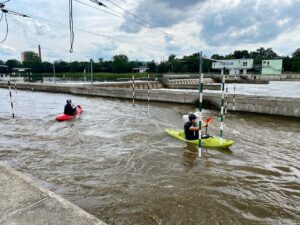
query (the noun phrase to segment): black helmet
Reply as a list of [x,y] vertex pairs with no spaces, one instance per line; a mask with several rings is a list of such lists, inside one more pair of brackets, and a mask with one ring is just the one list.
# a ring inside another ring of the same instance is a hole
[[66,101],[68,104],[72,102],[71,99],[67,99]]
[[190,121],[197,119],[196,118],[195,114],[190,114],[188,117]]

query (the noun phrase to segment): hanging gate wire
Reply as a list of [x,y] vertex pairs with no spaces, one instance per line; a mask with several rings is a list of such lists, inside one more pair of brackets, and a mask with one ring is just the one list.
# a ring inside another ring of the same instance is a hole
[[70,53],[73,53],[74,36],[73,18],[73,0],[69,0],[69,22],[70,38]]
[[18,15],[16,16],[26,17],[30,18],[30,17],[24,14],[17,12],[7,9],[5,9],[5,4],[3,4],[7,2],[11,0],[7,0],[7,1],[0,3],[0,7],[1,13],[0,22],[2,21],[3,17],[4,17],[6,24],[6,32],[4,37],[0,42],[0,44],[6,41],[8,34],[9,29],[8,25],[7,14]]

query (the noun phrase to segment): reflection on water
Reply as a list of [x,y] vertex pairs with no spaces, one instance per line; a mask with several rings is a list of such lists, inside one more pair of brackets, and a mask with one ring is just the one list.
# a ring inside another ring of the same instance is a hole
[[[196,109],[183,105],[163,104],[151,103],[150,107],[138,102],[133,109],[130,101],[125,101],[56,94],[19,91],[13,94],[16,114],[15,123],[11,118],[8,90],[0,89],[0,159],[18,170],[30,175],[37,181],[110,224],[242,224],[299,224],[300,206],[300,153],[300,121],[281,117],[271,117],[246,114],[228,114],[225,118],[224,136],[237,142],[229,150],[203,149],[202,159],[197,159],[198,151],[197,146],[191,146],[170,137],[163,132],[166,127],[179,128],[183,126],[182,115]],[[80,118],[71,121],[59,123],[54,121],[54,116],[62,112],[66,98],[71,98],[75,104],[81,104],[85,111]],[[220,120],[215,116],[209,128],[209,133],[216,136],[219,132]],[[215,111],[204,110],[205,116],[215,115]]]

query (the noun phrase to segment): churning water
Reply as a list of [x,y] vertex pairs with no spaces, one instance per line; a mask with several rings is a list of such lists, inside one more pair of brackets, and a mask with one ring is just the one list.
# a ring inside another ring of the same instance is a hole
[[[197,159],[197,148],[185,144],[166,135],[163,130],[168,127],[179,128],[183,127],[182,115],[196,109],[185,105],[151,103],[149,107],[145,103],[138,102],[133,109],[130,101],[120,100],[23,91],[13,92],[16,117],[15,122],[11,117],[8,89],[0,89],[0,159],[14,168],[33,177],[36,181],[69,200],[109,224],[182,224],[187,225],[206,224],[228,224],[232,225],[243,224],[300,224],[300,121],[289,118],[234,113],[226,115],[224,136],[237,142],[228,150],[209,149],[203,152],[203,159]],[[62,112],[66,98],[72,98],[74,103],[82,105],[85,111],[81,117],[67,122],[56,122],[53,117]],[[218,135],[219,123],[216,111],[204,110],[205,115],[214,117],[209,130],[211,134]]]

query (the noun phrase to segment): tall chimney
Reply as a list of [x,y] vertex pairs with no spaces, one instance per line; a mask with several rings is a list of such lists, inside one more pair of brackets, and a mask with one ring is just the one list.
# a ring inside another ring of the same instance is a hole
[[40,45],[38,45],[38,49],[40,61],[42,62],[41,52],[41,48]]

